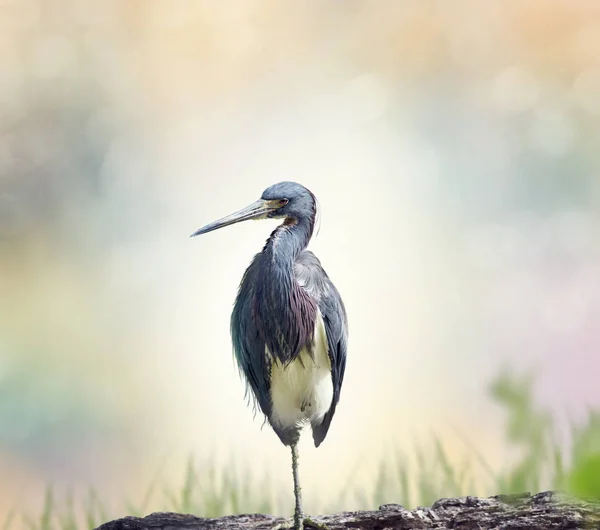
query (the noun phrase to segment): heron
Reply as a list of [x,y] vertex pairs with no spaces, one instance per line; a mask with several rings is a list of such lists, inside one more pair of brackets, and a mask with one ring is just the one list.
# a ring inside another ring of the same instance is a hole
[[295,502],[293,525],[296,530],[303,530],[304,524],[324,528],[303,512],[299,475],[298,444],[302,429],[310,423],[315,448],[326,438],[340,398],[347,357],[348,327],[346,309],[339,293],[315,255],[306,249],[312,237],[317,216],[317,201],[314,194],[300,183],[285,181],[269,186],[257,201],[238,211],[206,225],[190,235],[194,237],[246,220],[284,219],[270,235],[262,249],[253,259],[243,275],[234,304],[230,322],[234,356],[255,410],[260,410],[282,443],[291,448],[292,472]]

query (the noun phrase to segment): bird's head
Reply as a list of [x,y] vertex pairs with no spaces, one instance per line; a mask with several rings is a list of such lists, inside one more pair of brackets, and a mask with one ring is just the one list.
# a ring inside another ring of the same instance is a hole
[[317,214],[317,204],[315,196],[305,187],[295,182],[285,181],[269,186],[257,201],[238,211],[211,223],[201,228],[192,234],[192,237],[210,232],[235,223],[252,219],[284,218],[296,222],[301,219],[309,219],[313,224]]

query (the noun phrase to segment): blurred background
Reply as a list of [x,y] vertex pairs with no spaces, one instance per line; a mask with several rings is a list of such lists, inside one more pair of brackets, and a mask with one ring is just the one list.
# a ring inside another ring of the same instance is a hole
[[[573,453],[574,434],[600,422],[590,411],[600,408],[600,5],[596,0],[442,1],[272,1],[0,0],[0,521],[12,511],[38,511],[49,483],[64,497],[86,495],[92,487],[112,516],[130,513],[123,501],[142,502],[151,484],[161,484],[142,510],[161,509],[163,493],[182,483],[191,456],[197,476],[209,476],[207,469],[235,469],[263,481],[265,490],[287,494],[277,512],[292,513],[289,453],[244,403],[244,389],[233,364],[229,332],[230,313],[241,275],[276,223],[246,223],[191,241],[188,236],[197,228],[257,199],[266,187],[281,180],[297,180],[315,192],[322,210],[320,230],[311,246],[342,293],[350,320],[349,359],[341,402],[326,442],[316,451],[309,435],[301,443],[301,470],[307,511],[365,507],[359,496],[340,501],[340,491],[363,491],[367,499],[391,454],[422,452],[426,461],[432,435],[442,442],[448,463],[458,466],[477,452],[487,465],[475,466],[470,494],[486,493],[485,476],[504,472],[523,458],[518,433],[546,418],[533,437],[550,435],[567,462]],[[599,463],[600,437],[587,437],[584,451]],[[508,421],[506,402],[518,403]],[[388,490],[387,502],[404,502]]]

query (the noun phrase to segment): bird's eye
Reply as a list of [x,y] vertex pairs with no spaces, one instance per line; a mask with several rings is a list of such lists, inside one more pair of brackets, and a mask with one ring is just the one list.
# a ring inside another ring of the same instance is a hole
[[289,200],[287,199],[281,199],[278,201],[280,206],[286,206],[284,205],[288,204]]

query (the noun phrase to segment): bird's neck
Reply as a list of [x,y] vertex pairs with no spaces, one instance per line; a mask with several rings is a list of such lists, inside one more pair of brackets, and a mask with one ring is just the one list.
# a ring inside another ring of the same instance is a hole
[[316,315],[316,304],[299,285],[295,278],[294,262],[299,253],[306,248],[312,234],[313,225],[306,221],[286,221],[271,234],[266,244],[261,257],[259,286],[255,293],[255,314],[264,333],[264,338],[270,351],[283,362],[289,361],[296,357],[300,350],[311,343],[314,330],[314,323]]
[[265,249],[265,253],[272,261],[281,266],[288,266],[293,269],[293,264],[298,255],[306,248],[312,236],[314,223],[308,219],[297,219],[287,218],[284,222],[273,231],[266,244]]

